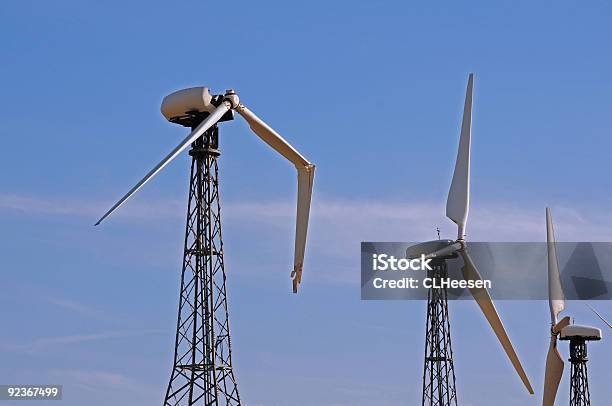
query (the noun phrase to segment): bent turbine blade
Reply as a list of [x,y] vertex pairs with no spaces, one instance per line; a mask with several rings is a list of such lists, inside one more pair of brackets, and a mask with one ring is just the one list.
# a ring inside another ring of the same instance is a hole
[[557,339],[558,335],[563,328],[569,325],[570,321],[570,317],[565,317],[554,325],[551,327],[551,338],[546,360],[545,379],[544,385],[542,406],[554,406],[554,404],[559,384],[563,375],[564,363],[557,349]]
[[271,147],[290,161],[297,167],[304,167],[312,164],[307,160],[296,150],[281,136],[245,106],[241,104],[234,109],[247,121],[247,122],[254,133],[258,136]]
[[95,224],[97,226],[107,217],[124,203],[150,180],[154,176],[159,172],[194,141],[201,136],[210,128],[219,121],[224,114],[231,108],[231,102],[223,101],[220,106],[216,108],[213,112],[176,147],[140,181],[100,218]]
[[315,170],[315,166],[307,160],[275,131],[245,106],[241,103],[235,109],[247,122],[254,133],[267,144],[295,165],[298,173],[298,194],[296,224],[295,249],[294,254],[294,267],[291,275],[293,279],[293,292],[297,293],[298,286],[301,281],[306,242],[313,185]]
[[[471,293],[493,330],[516,371],[530,394],[534,393],[533,389],[518,357],[508,336],[488,291],[486,288],[475,288],[470,290]],[[464,279],[476,281],[482,280],[482,278],[468,253],[465,248],[459,251],[464,261],[464,265],[462,271]]]
[[294,268],[291,276],[293,279],[293,293],[297,293],[298,287],[301,282],[305,252],[308,225],[315,170],[315,166],[311,165],[298,170],[298,187],[296,227],[296,233],[294,253]]
[[466,93],[459,146],[453,177],[447,200],[446,212],[446,216],[458,225],[458,239],[463,239],[469,210],[470,178],[470,160],[471,138],[472,107],[474,75],[470,72]]
[[565,307],[565,298],[560,279],[558,260],[556,253],[556,243],[552,218],[552,214],[550,208],[546,208],[547,243],[548,269],[548,282],[549,304],[551,315],[551,322],[553,325],[557,323],[559,313],[563,311]]
[[557,335],[551,335],[549,349],[546,360],[545,377],[542,406],[554,406],[556,396],[560,382],[562,378],[564,367],[564,362],[557,349]]

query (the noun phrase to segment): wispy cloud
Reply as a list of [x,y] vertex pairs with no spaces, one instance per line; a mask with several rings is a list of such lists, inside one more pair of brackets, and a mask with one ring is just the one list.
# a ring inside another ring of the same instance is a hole
[[79,383],[88,385],[105,386],[121,386],[126,384],[128,380],[124,375],[116,373],[103,371],[66,370],[55,370],[55,375],[71,378],[71,380],[77,381]]
[[86,316],[90,318],[103,319],[107,320],[111,318],[109,315],[99,310],[79,302],[72,300],[64,298],[51,298],[47,301],[51,304],[64,309]]
[[3,345],[3,349],[7,351],[13,351],[32,354],[63,346],[110,339],[130,337],[137,335],[161,333],[161,330],[147,329],[149,330],[124,330],[108,331],[86,334],[80,334],[51,337],[47,337],[39,338],[27,343],[11,345]]
[[0,194],[0,210],[5,211],[23,212],[29,214],[56,215],[88,215],[97,210],[97,205],[93,205],[89,202],[71,198],[56,198],[40,196],[12,194]]
[[[359,254],[359,241],[423,241],[437,238],[436,227],[440,228],[442,238],[456,238],[456,226],[444,216],[445,208],[443,204],[436,203],[426,204],[404,204],[391,202],[337,201],[318,202],[313,211],[312,232],[309,237],[310,250],[306,262],[313,263],[322,258],[333,268],[335,272],[316,272],[305,277],[321,278],[329,282],[358,284],[359,280],[360,259]],[[492,203],[490,204],[475,204],[470,212],[470,217],[467,230],[469,241],[545,241],[546,237],[544,207],[527,206],[523,207]],[[555,207],[554,212],[558,241],[612,241],[612,217],[608,213],[582,212],[566,207]]]
[[76,386],[86,390],[88,392],[102,394],[108,397],[108,393],[121,392],[129,392],[144,395],[158,394],[159,389],[151,385],[145,384],[125,374],[103,370],[58,369],[54,369],[49,372],[51,378],[61,382],[66,386],[74,388]]
[[[452,237],[454,226],[444,215],[444,205],[440,202],[391,202],[380,199],[349,199],[318,197],[313,201],[312,220],[320,223],[323,230],[349,230],[351,234],[355,231],[368,236],[370,240],[382,239],[399,241],[418,240],[435,237],[435,227],[440,227],[443,233]],[[541,240],[544,233],[544,207],[491,203],[477,204],[472,205],[468,230],[473,240],[515,240],[520,241]],[[67,216],[96,218],[108,207],[90,200],[68,197],[64,198],[6,193],[0,195],[0,212],[10,212],[51,217]],[[295,203],[291,201],[263,201],[237,202],[227,201],[223,203],[224,218],[228,221],[248,219],[253,222],[263,221],[272,225],[291,226],[295,213]],[[565,207],[556,207],[555,220],[558,229],[566,232],[566,240],[576,240],[575,235],[591,236],[591,240],[597,238],[612,239],[612,233],[605,233],[606,226],[612,224],[612,217],[607,212],[597,213],[587,213]],[[117,221],[181,218],[185,217],[185,202],[180,199],[156,199],[144,203],[135,201],[121,208]]]
[[[79,198],[26,195],[6,193],[8,194],[0,194],[0,211],[45,216],[49,217],[54,216],[90,217],[94,222],[109,208],[102,203]],[[122,208],[122,217],[138,220],[156,218],[184,216],[184,203],[178,200],[156,200],[145,203],[133,202]]]
[[[0,194],[0,212],[33,215],[47,217],[88,217],[95,221],[111,206],[95,201],[70,197],[64,198],[49,196],[40,196],[9,193]],[[156,199],[145,202],[139,201],[131,201],[123,206],[115,215],[118,221],[160,220],[178,218],[185,218],[186,202],[182,199]],[[261,201],[259,202],[228,202],[223,204],[224,215],[239,218],[262,219],[271,220],[294,216],[295,212],[294,203],[282,201]]]
[[[318,196],[313,202],[306,262],[320,267],[323,262],[333,267],[334,273],[319,272],[318,277],[329,281],[357,283],[356,278],[359,261],[359,241],[419,241],[437,238],[436,227],[440,228],[442,238],[455,238],[456,226],[444,216],[445,208],[443,202],[397,202],[374,199],[347,199]],[[467,231],[470,241],[545,241],[545,233],[544,208],[535,204],[518,206],[505,203],[484,203],[476,202],[472,205]],[[273,227],[283,231],[265,234],[270,238],[265,243],[274,246],[289,247],[293,235],[295,204],[293,200],[279,201],[224,201],[223,206],[223,215],[225,223],[244,230],[244,236],[254,232],[253,226]],[[567,207],[553,207],[558,241],[612,241],[612,215],[606,212],[582,211]],[[97,203],[75,199],[62,199],[0,194],[0,211],[18,211],[45,216],[85,216],[93,219],[105,209]],[[185,203],[179,199],[149,201],[145,206],[136,200],[123,208],[116,220],[123,221],[161,220],[185,218]],[[83,312],[89,311],[72,303],[65,302],[55,304]],[[250,272],[254,275],[265,275],[267,267]],[[249,263],[244,269],[253,268],[256,264]]]

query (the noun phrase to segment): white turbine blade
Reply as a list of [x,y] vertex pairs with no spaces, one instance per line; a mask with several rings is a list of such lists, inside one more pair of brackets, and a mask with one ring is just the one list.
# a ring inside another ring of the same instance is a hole
[[214,111],[175,148],[140,181],[99,219],[95,225],[99,225],[102,221],[125,202],[143,186],[154,176],[159,172],[194,141],[201,136],[210,128],[219,121],[224,114],[231,108],[231,103],[224,101]]
[[253,132],[272,148],[294,164],[298,172],[298,194],[295,243],[294,260],[294,267],[291,275],[293,279],[293,292],[297,294],[297,288],[301,280],[307,235],[311,199],[315,170],[315,166],[307,160],[275,131],[241,103],[235,109],[248,123]]
[[557,338],[560,331],[570,323],[570,317],[565,317],[552,327],[549,349],[546,360],[545,377],[542,406],[554,406],[557,390],[563,374],[564,362],[557,349]]
[[611,324],[596,310],[591,306],[589,304],[585,304],[591,309],[591,311],[595,313],[596,316],[610,328],[612,328],[612,324]]
[[[530,394],[534,393],[532,387],[508,336],[488,291],[484,288],[475,288],[470,291],[493,330],[516,371]],[[465,248],[460,251],[464,261],[464,265],[462,269],[464,279],[469,280],[477,281],[482,279],[473,262]]]
[[465,100],[460,140],[453,177],[447,200],[446,213],[447,217],[458,225],[458,238],[463,240],[469,209],[470,179],[470,158],[471,134],[473,83],[474,77],[472,73],[469,76]]
[[315,172],[315,166],[312,165],[298,170],[298,198],[297,207],[296,230],[295,246],[294,253],[294,268],[291,276],[293,279],[293,293],[297,293],[298,287],[301,282],[308,226],[312,192]]
[[271,147],[290,161],[298,168],[312,165],[306,159],[275,131],[251,111],[241,103],[236,109],[236,110],[248,123],[253,132]]
[[553,224],[551,211],[550,208],[546,208],[547,240],[548,270],[548,276],[549,304],[551,315],[551,322],[553,325],[557,323],[559,313],[563,311],[565,307],[565,298],[560,279],[558,261],[556,253],[556,243]]
[[542,406],[554,406],[557,392],[563,374],[564,362],[557,349],[557,335],[551,335],[549,350],[547,356],[546,361],[545,378],[543,394],[543,399]]

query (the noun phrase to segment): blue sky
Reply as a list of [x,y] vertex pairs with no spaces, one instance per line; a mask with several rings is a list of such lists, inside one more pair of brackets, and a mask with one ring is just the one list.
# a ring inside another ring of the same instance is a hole
[[[11,1],[0,4],[0,89],[0,226],[2,242],[0,246],[0,383],[64,383],[66,405],[148,404],[161,402],[171,367],[187,188],[188,157],[185,153],[99,229],[91,224],[184,136],[184,129],[166,122],[158,111],[161,100],[170,91],[203,84],[219,92],[235,87],[243,101],[317,165],[312,221],[301,294],[290,295],[295,188],[295,170],[256,138],[240,120],[221,125],[221,189],[235,366],[242,397],[250,405],[397,405],[418,403],[422,374],[425,304],[421,302],[363,302],[359,300],[359,242],[434,239],[436,225],[450,238],[454,230],[443,211],[455,157],[467,72],[476,72],[473,136],[472,205],[468,234],[472,240],[544,241],[544,206],[553,207],[559,240],[612,241],[610,154],[612,147],[612,56],[610,49],[612,6],[603,0],[580,4],[564,1],[542,6],[525,1],[449,3],[435,7],[398,2],[184,2],[179,6],[164,2]],[[539,405],[548,339],[548,303],[505,301],[497,306],[538,395],[529,398],[474,303],[452,303],[451,312],[459,398],[463,405]],[[590,373],[594,405],[612,397],[607,368],[612,352],[607,340],[591,345]],[[582,303],[571,303],[567,311],[579,322],[601,326]],[[559,404],[567,403],[568,373],[560,387]],[[595,306],[610,318],[612,305],[598,301]]]

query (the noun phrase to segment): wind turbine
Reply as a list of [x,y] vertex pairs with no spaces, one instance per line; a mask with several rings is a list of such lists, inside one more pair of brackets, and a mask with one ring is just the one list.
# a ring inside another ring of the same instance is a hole
[[252,131],[271,147],[291,162],[297,169],[298,187],[294,263],[292,272],[293,292],[296,293],[301,282],[315,167],[276,132],[245,106],[233,90],[229,90],[223,95],[211,95],[207,87],[197,87],[176,91],[163,99],[161,113],[171,122],[192,128],[190,134],[126,194],[101,217],[96,226],[123,204],[184,150],[191,146],[189,153],[192,157],[189,196],[178,316],[174,356],[174,366],[163,405],[190,405],[203,403],[209,405],[240,405],[240,398],[232,365],[231,347],[221,226],[217,160],[220,155],[217,123],[233,119],[233,111],[237,112],[246,120]]
[[601,330],[594,327],[570,324],[570,317],[566,316],[559,321],[559,315],[565,308],[566,302],[560,278],[558,262],[556,251],[556,243],[551,210],[547,207],[546,214],[548,266],[548,281],[549,303],[551,318],[551,335],[549,349],[547,353],[543,397],[543,406],[554,406],[556,396],[563,373],[564,367],[564,362],[557,349],[557,339],[570,341],[570,361],[572,365],[571,369],[570,390],[570,406],[590,406],[590,395],[588,383],[587,359],[587,341],[601,340],[602,336]]
[[[482,278],[470,256],[465,236],[469,207],[471,130],[474,74],[470,74],[468,79],[458,152],[452,181],[447,200],[446,216],[458,226],[457,240],[438,240],[421,243],[408,248],[406,254],[408,258],[416,258],[423,254],[432,260],[431,264],[433,269],[431,277],[439,279],[448,277],[446,261],[459,255],[463,261],[462,273],[464,280],[481,282]],[[447,301],[447,293],[445,288],[431,288],[428,294],[425,359],[422,400],[422,405],[456,405],[457,401]],[[486,288],[469,289],[471,293],[497,337],[512,364],[529,393],[533,395],[533,389],[508,336],[489,293]]]

